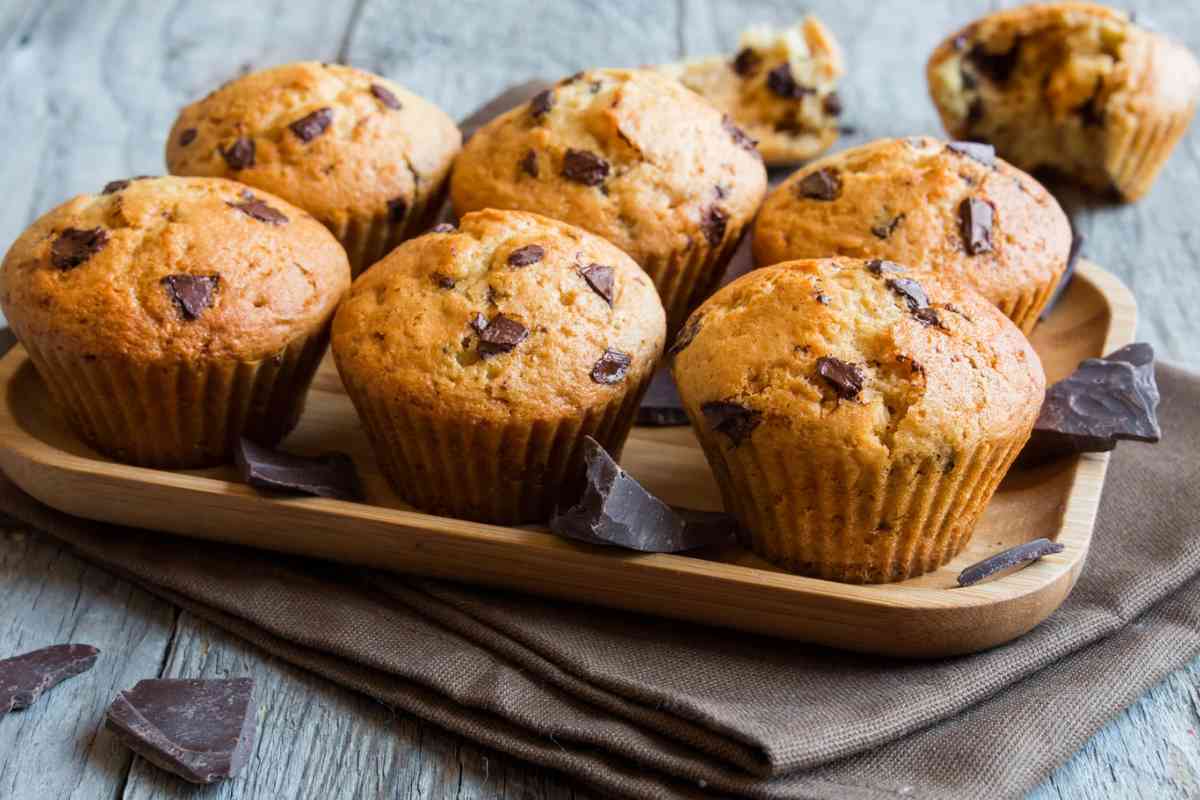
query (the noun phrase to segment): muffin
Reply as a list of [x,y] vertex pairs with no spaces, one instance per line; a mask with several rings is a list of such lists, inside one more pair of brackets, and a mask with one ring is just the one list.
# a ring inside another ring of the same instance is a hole
[[752,141],[723,114],[675,81],[647,70],[595,70],[572,76],[484,126],[468,142],[456,164],[451,183],[452,204],[459,215],[486,208],[527,210],[577,225],[610,241],[634,259],[653,279],[667,312],[668,331],[679,327],[689,310],[713,290],[766,190],[766,171]]
[[566,224],[531,213],[488,210],[465,215],[458,230],[446,224],[399,247],[356,281],[333,322],[333,351],[339,372],[363,422],[384,475],[398,494],[416,507],[435,513],[502,525],[546,520],[560,502],[570,504],[582,486],[584,437],[592,436],[617,458],[666,339],[664,312],[650,279],[629,257],[607,241]]
[[758,25],[743,32],[735,56],[712,56],[658,67],[657,70],[678,80],[726,113],[754,139],[767,165],[774,166],[793,164],[817,157],[837,140],[839,133],[838,119],[844,107],[835,87],[844,70],[842,52],[831,32],[813,15],[791,28],[780,30]]
[[298,422],[311,378],[327,345],[329,321],[351,281],[345,252],[329,232],[308,214],[274,196],[224,179],[167,177],[112,181],[98,194],[77,196],[41,217],[15,241],[0,267],[0,306],[67,421],[83,440],[111,458],[139,465],[168,468],[201,467],[228,461],[239,435],[272,446]]
[[359,273],[405,239],[417,235],[433,224],[442,206],[451,165],[461,146],[461,135],[453,121],[437,107],[392,82],[367,72],[342,65],[305,62],[274,67],[238,78],[182,110],[167,140],[166,161],[171,174],[226,177],[275,194],[306,210],[328,227],[348,251],[353,274]]
[[891,261],[836,258],[793,261],[753,271],[721,289],[692,315],[675,349],[673,372],[683,403],[719,484],[726,507],[738,517],[745,543],[761,556],[791,572],[845,582],[874,583],[902,580],[939,568],[963,548],[989,499],[1029,436],[1043,398],[1045,379],[1038,357],[1020,331],[992,305],[968,288],[930,276],[916,276]]
[[1026,333],[1032,329],[1066,269],[1072,238],[1069,220],[1054,198],[1037,181],[996,157],[991,146],[966,142],[944,142],[930,138],[880,140],[830,156],[806,166],[775,189],[764,204],[754,228],[753,251],[757,265],[834,255],[893,260],[918,271],[960,280],[993,302]]
[[1082,1],[1024,6],[991,14],[962,29],[937,47],[927,65],[929,90],[945,127],[953,137],[991,142],[1007,160],[1027,170],[1050,169],[1097,191],[1114,191],[1126,200],[1136,200],[1146,193],[1188,126],[1200,94],[1200,66],[1184,46],[1135,24],[1125,12]]

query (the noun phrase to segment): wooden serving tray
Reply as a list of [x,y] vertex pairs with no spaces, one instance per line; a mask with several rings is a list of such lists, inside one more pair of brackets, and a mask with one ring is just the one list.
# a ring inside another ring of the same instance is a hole
[[[645,612],[867,652],[926,658],[973,652],[1008,641],[1031,629],[1060,605],[1077,579],[1088,549],[1109,455],[1087,455],[1010,473],[988,507],[966,551],[939,571],[894,585],[847,585],[786,574],[738,547],[680,555],[643,555],[564,540],[536,527],[505,528],[424,514],[407,507],[385,484],[331,360],[327,359],[315,380],[304,417],[285,445],[293,452],[349,451],[357,463],[371,504],[265,495],[237,482],[233,468],[172,472],[121,465],[98,455],[73,436],[51,403],[24,351],[18,345],[0,363],[0,467],[22,489],[52,507],[85,518],[418,574],[511,588],[542,595]],[[1038,326],[1032,337],[1051,382],[1069,374],[1082,359],[1109,352],[1133,340],[1136,312],[1132,296],[1116,277],[1082,260],[1072,283],[1049,318]],[[635,428],[622,464],[652,491],[669,503],[696,508],[719,509],[719,494],[690,428]],[[961,568],[1009,546],[1043,536],[1062,542],[1064,552],[973,587],[954,588]]]

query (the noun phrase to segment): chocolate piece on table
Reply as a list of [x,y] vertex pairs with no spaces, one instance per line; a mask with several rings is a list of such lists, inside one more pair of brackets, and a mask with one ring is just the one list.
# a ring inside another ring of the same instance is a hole
[[335,452],[313,457],[304,457],[281,452],[263,446],[241,437],[235,449],[235,461],[244,482],[255,488],[286,493],[303,494],[350,501],[362,501],[363,493],[355,465],[348,455]]
[[567,511],[555,515],[549,522],[550,529],[561,536],[593,544],[619,547],[644,552],[671,553],[731,542],[736,528],[733,518],[726,514],[710,512],[678,512],[651,494],[617,464],[595,440],[589,437],[585,440],[586,486],[578,503]]
[[253,752],[258,717],[253,702],[254,680],[249,678],[230,679],[152,679],[140,681],[133,689],[121,692],[108,709],[105,725],[127,746],[152,763],[193,783],[208,784],[231,777],[239,772]]
[[959,586],[969,586],[995,574],[1000,571],[1022,563],[1034,561],[1045,555],[1060,553],[1065,547],[1061,544],[1044,538],[1040,538],[1008,549],[985,559],[962,570],[957,579]]
[[662,427],[687,425],[689,421],[683,407],[670,371],[666,368],[660,368],[655,373],[639,408],[637,413],[636,424],[645,426]]
[[0,659],[0,715],[31,706],[43,693],[67,679],[87,671],[93,666],[100,651],[92,646],[83,644],[66,644],[47,647],[10,658]]

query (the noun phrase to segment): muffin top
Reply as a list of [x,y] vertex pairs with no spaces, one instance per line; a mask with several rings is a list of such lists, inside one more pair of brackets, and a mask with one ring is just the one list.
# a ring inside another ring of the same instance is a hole
[[357,279],[333,321],[333,348],[339,369],[350,380],[369,381],[378,391],[402,398],[404,402],[468,420],[551,419],[604,405],[619,391],[648,377],[660,356],[665,338],[665,314],[651,280],[631,259],[607,241],[572,226],[531,213],[489,210],[464,215],[457,230],[445,225],[401,245]]
[[14,242],[0,269],[0,302],[19,339],[85,354],[139,358],[148,362],[172,362],[199,358],[255,360],[279,353],[296,335],[327,319],[350,284],[349,268],[344,250],[324,227],[304,212],[272,195],[223,179],[164,177],[112,181],[98,194],[77,196],[42,216]]
[[300,62],[255,72],[230,82],[182,110],[171,131],[166,148],[167,167],[172,174],[229,177],[273,193],[309,211],[322,222],[336,228],[351,219],[387,215],[396,223],[441,185],[461,144],[461,135],[452,120],[438,107],[392,82],[367,72],[342,65]]
[[1051,194],[1034,179],[1000,159],[988,145],[919,137],[876,141],[818,160],[792,175],[769,195],[755,224],[753,246],[756,264],[767,265],[798,258],[820,258],[831,254],[893,260],[922,272],[930,272],[963,281],[995,303],[1014,287],[1054,284],[1065,268],[1072,239],[1068,218]]
[[694,312],[674,350],[673,374],[692,419],[724,433],[731,448],[747,438],[787,434],[787,441],[815,447],[850,450],[865,460],[896,457],[902,453],[953,459],[957,448],[1027,433],[1039,412],[1045,380],[1040,360],[1025,337],[997,308],[969,289],[929,276],[916,276],[890,261],[836,258],[793,261],[753,271],[722,289]]
[[580,226],[607,239],[643,265],[697,246],[717,247],[731,231],[740,231],[755,213],[766,189],[766,171],[752,141],[724,115],[677,82],[653,71],[605,69],[579,73],[487,124],[468,141],[450,179],[454,207],[459,214],[484,208],[506,208],[532,211]]

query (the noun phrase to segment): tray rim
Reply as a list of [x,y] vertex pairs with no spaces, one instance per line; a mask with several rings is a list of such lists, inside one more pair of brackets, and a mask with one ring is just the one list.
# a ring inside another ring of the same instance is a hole
[[[0,362],[0,467],[20,488],[46,504],[75,515],[116,524],[138,526],[134,509],[115,504],[111,514],[89,513],[90,507],[63,491],[80,480],[119,493],[173,490],[202,502],[221,498],[231,514],[244,506],[265,507],[289,516],[301,512],[308,524],[329,530],[348,519],[393,528],[393,534],[425,533],[431,547],[519,548],[531,563],[550,557],[585,569],[595,558],[608,567],[617,562],[650,580],[678,575],[705,576],[726,586],[760,590],[763,602],[778,595],[828,601],[837,606],[924,612],[965,611],[1015,603],[1049,608],[1016,636],[1037,624],[1064,600],[1078,576],[1089,547],[1109,457],[1107,453],[1079,456],[1073,466],[1057,540],[1065,545],[1064,553],[1047,557],[1012,574],[970,587],[947,589],[896,584],[868,585],[843,584],[740,565],[667,554],[634,554],[570,542],[541,531],[484,524],[399,509],[320,498],[269,497],[239,483],[208,476],[131,466],[75,455],[47,445],[23,427],[12,411],[8,394],[14,379],[29,359],[17,344]],[[1133,340],[1136,324],[1136,306],[1132,293],[1115,275],[1081,258],[1076,269],[1076,279],[1092,284],[1109,306],[1109,323],[1102,349],[1105,354]],[[538,592],[524,583],[504,582],[501,576],[458,575],[458,579],[505,586],[580,601],[582,594],[553,590]],[[214,539],[246,544],[245,540],[185,530],[175,520],[152,527],[193,538]],[[671,617],[669,610],[586,598],[581,600]],[[278,549],[324,558],[337,556],[297,545]],[[444,577],[456,577],[439,571],[401,569],[406,572]],[[736,626],[787,637],[765,626]],[[948,652],[896,652],[900,655],[940,655]],[[414,554],[422,549],[420,541],[413,541]]]

